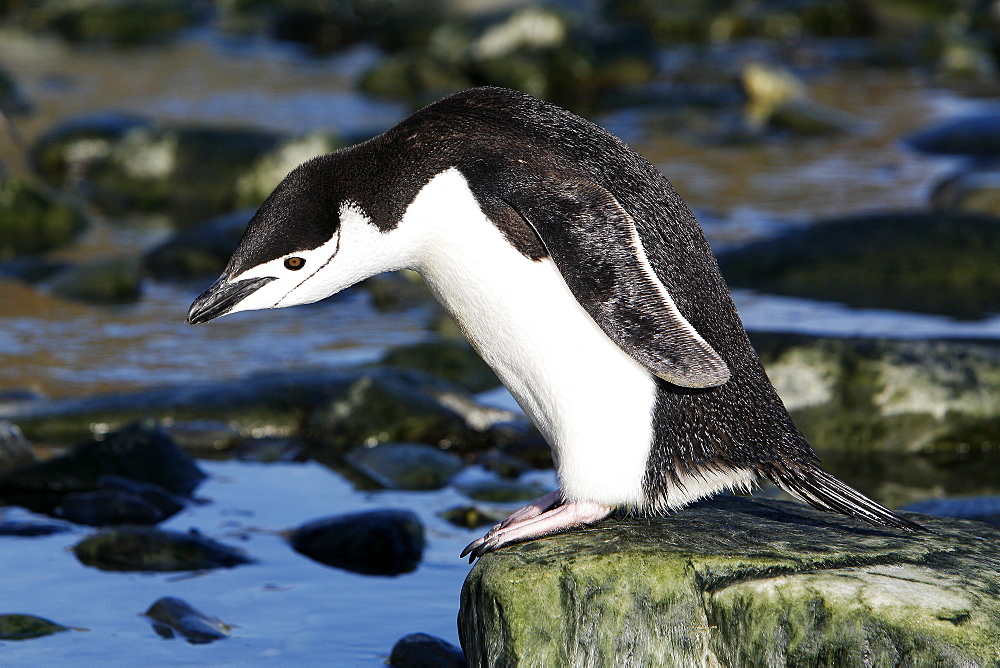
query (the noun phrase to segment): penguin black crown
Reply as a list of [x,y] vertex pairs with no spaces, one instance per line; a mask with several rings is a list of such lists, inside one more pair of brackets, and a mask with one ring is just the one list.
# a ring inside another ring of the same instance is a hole
[[375,139],[306,162],[290,173],[258,209],[220,279],[193,303],[187,318],[192,325],[238,311],[292,306],[320,300],[379,272],[415,269],[540,430],[553,450],[560,488],[520,510],[465,549],[472,559],[506,544],[597,522],[616,508],[649,512],[675,510],[725,489],[749,489],[758,478],[768,479],[813,506],[890,527],[911,530],[920,528],[824,472],[768,380],[746,334],[708,244],[693,214],[657,169],[609,132],[560,108],[514,91],[481,87],[458,93],[425,107]]

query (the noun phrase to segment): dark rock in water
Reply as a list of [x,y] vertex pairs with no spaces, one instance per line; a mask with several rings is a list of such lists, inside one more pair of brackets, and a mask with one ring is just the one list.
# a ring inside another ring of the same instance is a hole
[[917,132],[903,140],[917,150],[925,153],[979,157],[1000,157],[1000,114],[990,114],[949,120]]
[[174,494],[187,495],[206,477],[190,457],[183,453],[158,425],[148,422],[136,422],[99,440],[79,445],[66,455],[18,468],[0,475],[0,499],[41,512],[50,512],[68,493],[93,491],[100,488],[102,476],[119,476],[157,485]]
[[88,222],[83,213],[54,194],[22,180],[0,173],[0,261],[6,261],[21,256],[38,254],[69,245],[87,226]]
[[140,482],[118,476],[102,476],[98,482],[100,489],[94,491],[70,493],[63,497],[59,506],[54,509],[54,514],[75,523],[96,526],[123,524],[154,525],[174,515],[185,507],[184,502],[158,485]]
[[331,447],[336,451],[344,451],[362,444],[392,441],[428,443],[459,452],[481,447],[489,442],[489,430],[494,424],[512,419],[513,415],[509,412],[480,405],[462,388],[413,370],[376,368],[357,377],[342,394],[327,404],[309,412],[305,418],[303,430],[307,438]]
[[781,294],[839,302],[859,307],[882,308],[944,314],[964,318],[979,318],[1000,311],[1000,219],[937,213],[894,213],[825,221],[777,239],[763,241],[718,255],[721,269],[730,285]]
[[397,347],[389,351],[381,360],[381,364],[417,369],[458,384],[474,394],[499,386],[500,382],[491,368],[480,358],[471,345],[464,341],[450,340],[438,340]]
[[380,485],[387,488],[407,490],[432,490],[444,488],[463,469],[463,463],[460,457],[429,445],[412,443],[383,443],[375,446],[358,448],[348,453],[345,458],[348,463]]
[[180,231],[158,246],[147,252],[144,258],[144,266],[152,276],[161,280],[183,280],[217,275],[221,273],[237,245],[252,214],[253,210],[241,210],[217,217],[189,230]]
[[40,139],[35,159],[44,178],[57,185],[72,190],[112,215],[130,211],[166,212],[177,221],[197,221],[240,208],[258,205],[270,191],[291,169],[307,159],[331,151],[340,145],[333,137],[318,134],[293,137],[255,129],[184,125],[157,125],[140,119],[130,123],[88,123],[83,119],[56,127]]
[[23,640],[43,637],[55,633],[71,630],[67,627],[37,616],[26,614],[0,614],[0,641],[7,640]]
[[493,449],[485,452],[476,454],[473,461],[484,469],[495,473],[504,479],[515,479],[530,470],[530,466],[520,458],[507,454],[497,449]]
[[457,506],[441,512],[439,516],[455,526],[470,529],[498,524],[509,516],[509,512],[482,506]]
[[67,532],[72,530],[69,525],[43,522],[25,521],[0,521],[0,536],[11,537],[39,537],[52,535]]
[[348,514],[312,521],[291,531],[288,536],[289,542],[296,551],[320,563],[355,572],[374,575],[395,575],[413,571],[421,560],[424,547],[424,529],[417,515],[407,510],[383,509]]
[[205,644],[229,637],[230,627],[219,620],[208,616],[194,608],[180,598],[164,597],[157,600],[144,614],[151,619],[153,628],[160,637],[170,639],[179,635],[192,644]]
[[388,312],[399,311],[419,306],[436,303],[421,276],[415,272],[408,270],[397,271],[379,274],[363,281],[357,286],[369,294],[373,307],[382,312]]
[[203,570],[223,567],[228,568],[253,562],[243,551],[209,539],[194,531],[186,533],[143,527],[121,527],[92,535],[79,542],[73,549],[79,561],[85,565],[108,571],[178,571]]
[[35,456],[29,445],[18,426],[10,421],[0,420],[0,472],[26,465],[35,461]]
[[494,480],[475,483],[457,485],[458,490],[473,500],[494,503],[517,503],[530,501],[542,496],[552,490],[544,485],[537,483],[529,483],[507,480]]
[[63,187],[74,187],[77,181],[109,159],[113,146],[129,132],[139,128],[150,128],[154,124],[150,119],[131,113],[106,111],[80,115],[61,122],[48,130],[34,142],[32,160],[35,170],[47,181]]
[[1000,217],[1000,162],[992,161],[961,172],[945,179],[936,186],[931,195],[931,205],[936,210],[954,211],[966,213],[990,215]]
[[463,587],[459,626],[463,649],[471,666],[541,665],[798,665],[994,665],[1000,657],[1000,551],[1000,530],[983,524],[921,516],[918,521],[930,531],[916,534],[879,529],[793,503],[724,496],[664,518],[612,518],[593,527],[511,546],[486,555],[471,571]]
[[35,4],[27,13],[26,22],[31,27],[55,33],[67,41],[75,43],[107,43],[125,46],[169,41],[182,29],[192,26],[207,17],[206,5],[190,0],[122,0],[115,2],[107,2],[103,0],[78,0],[70,3],[53,2]]
[[139,300],[142,294],[142,266],[138,258],[130,256],[116,256],[97,259],[68,267],[56,273],[44,282],[45,287],[61,297],[87,303],[108,305],[133,303]]
[[393,668],[464,668],[468,665],[460,648],[454,646],[440,638],[424,633],[415,633],[403,637],[394,645],[387,664]]
[[909,504],[902,509],[906,511],[938,516],[977,521],[1000,526],[1000,497],[992,496],[983,496],[970,498],[951,498],[929,499]]

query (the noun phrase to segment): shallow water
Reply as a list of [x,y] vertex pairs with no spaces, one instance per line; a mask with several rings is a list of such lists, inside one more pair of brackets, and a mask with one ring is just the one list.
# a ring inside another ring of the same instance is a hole
[[[47,538],[0,538],[0,612],[28,612],[89,629],[21,643],[3,643],[1,664],[20,665],[152,662],[194,665],[378,665],[399,637],[420,630],[457,642],[455,623],[460,586],[469,568],[457,553],[477,533],[453,528],[434,514],[464,500],[454,489],[431,493],[359,492],[320,464],[210,463],[203,464],[213,477],[197,493],[213,503],[194,507],[165,524],[178,530],[196,526],[210,536],[245,547],[260,563],[196,576],[105,573],[83,567],[64,549],[88,533],[84,529]],[[105,309],[66,302],[14,282],[0,280],[0,391],[30,389],[51,396],[72,396],[172,383],[240,377],[255,371],[300,366],[337,365],[376,359],[385,348],[426,337],[426,310],[377,313],[359,291],[309,307],[234,316],[197,328],[183,322],[189,303],[207,284],[148,284],[143,300],[134,306]],[[696,122],[676,127],[653,111],[614,113],[601,120],[664,170],[700,217],[715,248],[757,239],[816,218],[870,210],[924,207],[930,185],[954,163],[910,154],[897,139],[936,118],[979,105],[927,87],[915,73],[831,71],[809,81],[814,98],[859,117],[862,131],[842,138],[768,141],[755,144],[719,145]],[[0,34],[0,61],[18,77],[37,112],[17,123],[29,140],[62,118],[89,111],[120,109],[146,114],[161,120],[250,125],[295,132],[326,128],[353,135],[385,129],[406,113],[399,105],[374,102],[352,93],[352,77],[372,55],[362,48],[331,59],[305,60],[294,50],[254,40],[234,41],[199,32],[173,46],[129,51],[126,69],[120,53],[98,49],[70,50],[55,41]],[[415,573],[392,578],[355,575],[313,563],[292,551],[275,532],[325,515],[383,506],[409,507],[418,512],[430,531],[425,559]],[[1000,319],[968,323],[941,317],[866,310],[740,291],[734,296],[748,328],[838,335],[1000,338]],[[160,639],[139,614],[162,595],[176,596],[234,626],[233,638],[202,647]],[[163,235],[155,226],[125,227],[118,221],[103,221],[69,255],[80,258],[119,249],[148,247]],[[15,167],[16,150],[2,137],[0,159]],[[7,519],[25,517],[25,510],[4,509]]]

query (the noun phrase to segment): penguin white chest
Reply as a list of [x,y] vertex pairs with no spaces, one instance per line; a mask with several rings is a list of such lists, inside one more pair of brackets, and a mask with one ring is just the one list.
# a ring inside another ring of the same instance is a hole
[[652,412],[656,394],[654,378],[610,339],[577,302],[551,259],[533,261],[516,250],[481,210],[464,177],[456,168],[438,174],[420,191],[393,234],[404,233],[418,248],[416,269],[423,274],[432,291],[545,436],[553,449],[562,491],[566,499],[593,501],[608,505],[640,506],[644,503],[643,482],[653,433]]

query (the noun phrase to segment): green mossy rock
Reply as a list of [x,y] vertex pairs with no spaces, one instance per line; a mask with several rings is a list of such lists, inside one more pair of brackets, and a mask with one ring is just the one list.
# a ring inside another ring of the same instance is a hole
[[0,641],[23,640],[42,637],[56,633],[70,630],[69,628],[41,617],[27,614],[0,614]]
[[87,227],[87,220],[81,212],[41,189],[21,180],[0,174],[0,261],[12,259],[21,256],[41,253],[70,244]]
[[470,573],[463,588],[458,630],[469,665],[486,666],[642,665],[709,666],[787,665],[792,666],[932,665],[995,666],[1000,659],[1000,529],[969,521],[919,517],[930,532],[917,534],[884,531],[794,503],[723,497],[663,519],[608,519],[597,526],[509,547],[483,557]]
[[147,527],[123,527],[96,533],[86,538],[72,548],[80,563],[105,571],[131,571],[164,572],[205,570],[216,568],[229,568],[254,562],[243,551],[207,538],[195,531],[184,533]]
[[444,488],[463,468],[462,459],[456,455],[443,451],[433,446],[415,443],[382,443],[372,447],[363,447],[352,450],[344,457],[348,463],[374,482],[386,488],[408,490],[434,490]]
[[770,378],[801,430],[820,453],[843,452],[925,453],[940,458],[975,450],[986,455],[1000,453],[1000,346],[991,342],[865,340],[861,339],[816,338],[793,335],[754,333],[751,338]]
[[472,392],[480,392],[497,387],[501,384],[494,372],[479,356],[468,342],[451,339],[424,342],[395,348],[389,351],[381,360],[381,364],[417,369],[458,384]]
[[110,256],[71,266],[59,271],[45,281],[44,285],[55,294],[71,300],[101,305],[129,304],[138,301],[142,294],[142,265],[139,258],[132,256]]
[[26,21],[29,28],[54,32],[71,43],[108,43],[120,45],[135,45],[170,41],[181,29],[192,26],[207,16],[206,5],[190,0],[52,0],[37,4],[27,12]]
[[759,291],[845,303],[853,306],[933,313],[973,319],[1000,312],[1000,219],[949,214],[892,213],[821,222],[781,238],[763,241],[719,255],[719,264],[726,279],[732,287],[752,288]]

